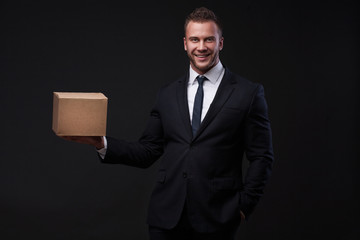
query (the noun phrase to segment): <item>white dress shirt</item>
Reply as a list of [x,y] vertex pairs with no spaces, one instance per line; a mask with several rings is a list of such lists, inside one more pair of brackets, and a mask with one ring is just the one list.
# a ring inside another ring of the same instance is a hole
[[[202,75],[209,79],[203,82],[203,89],[204,93],[203,104],[202,108],[201,121],[204,119],[216,94],[217,90],[224,75],[225,70],[223,66],[220,61],[216,65],[206,73]],[[194,101],[198,86],[198,83],[196,79],[199,75],[198,73],[193,70],[190,65],[187,93],[188,99],[188,105],[190,117],[190,123],[192,119]]]
[[[216,65],[206,73],[203,75],[208,79],[203,82],[203,88],[204,94],[202,111],[201,120],[202,121],[206,115],[215,96],[218,88],[220,84],[225,72],[225,68],[223,66],[220,61]],[[196,79],[199,75],[196,71],[193,70],[190,65],[189,76],[187,91],[189,112],[190,118],[191,123],[193,110],[194,101],[198,86],[198,83]],[[104,159],[106,154],[107,146],[107,141],[105,136],[103,137],[104,143],[104,148],[97,150],[101,158]]]

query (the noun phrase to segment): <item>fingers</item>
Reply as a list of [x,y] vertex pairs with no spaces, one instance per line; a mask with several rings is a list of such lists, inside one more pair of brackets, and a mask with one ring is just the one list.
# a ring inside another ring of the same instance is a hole
[[69,136],[58,136],[61,138],[65,140],[71,141],[71,137]]
[[103,148],[104,147],[103,138],[100,136],[58,136],[65,140],[79,143],[92,145],[99,149]]
[[58,136],[61,138],[65,140],[81,143],[87,144],[91,144],[92,137],[75,136]]
[[246,218],[245,215],[241,210],[240,212],[242,221],[243,220],[247,219]]

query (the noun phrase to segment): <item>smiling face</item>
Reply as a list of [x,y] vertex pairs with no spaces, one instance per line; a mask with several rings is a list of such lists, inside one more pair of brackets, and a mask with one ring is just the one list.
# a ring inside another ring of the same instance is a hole
[[184,40],[184,47],[190,60],[190,62],[192,69],[201,75],[205,74],[208,71],[213,67],[219,62],[219,53],[223,46],[223,38],[220,34],[218,27],[215,22],[211,21],[199,22],[190,21],[187,26],[185,35]]

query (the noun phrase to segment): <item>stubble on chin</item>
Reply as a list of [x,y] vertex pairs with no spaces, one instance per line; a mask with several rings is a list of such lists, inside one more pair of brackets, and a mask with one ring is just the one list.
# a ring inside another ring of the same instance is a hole
[[196,60],[193,58],[189,56],[190,62],[193,68],[197,69],[198,70],[203,73],[205,73],[211,69],[215,64],[212,62],[207,63],[209,64],[204,65],[200,66],[202,65],[197,64]]
[[202,65],[202,66],[198,64],[197,63],[194,56],[192,54],[188,53],[188,57],[190,61],[191,65],[194,70],[196,69],[204,74],[207,72],[216,65],[219,60],[218,61],[218,56],[214,56],[206,65]]

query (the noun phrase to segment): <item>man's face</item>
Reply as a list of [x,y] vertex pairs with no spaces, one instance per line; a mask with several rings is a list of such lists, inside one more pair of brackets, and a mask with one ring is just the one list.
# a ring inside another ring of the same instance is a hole
[[187,53],[190,60],[191,67],[198,73],[202,75],[204,74],[213,67],[219,62],[219,52],[223,47],[223,37],[220,37],[218,28],[214,21],[201,22],[203,23],[190,21],[186,28],[186,33],[184,39],[184,47]]

